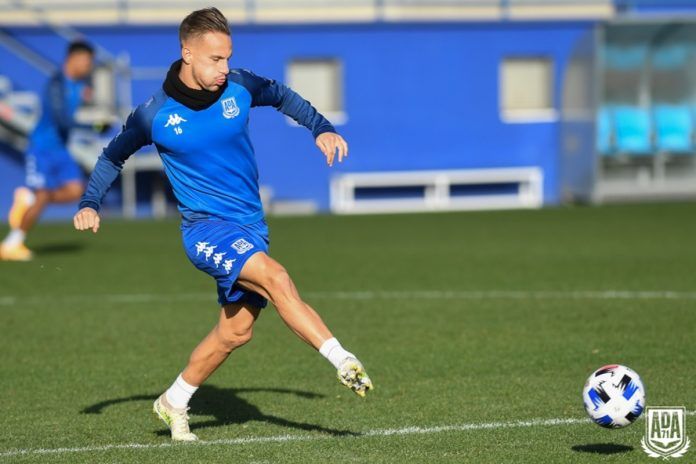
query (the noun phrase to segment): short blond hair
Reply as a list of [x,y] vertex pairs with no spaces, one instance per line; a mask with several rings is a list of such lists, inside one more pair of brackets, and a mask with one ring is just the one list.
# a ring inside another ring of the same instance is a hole
[[230,30],[227,20],[220,10],[214,7],[206,8],[194,11],[184,18],[179,27],[179,38],[181,46],[188,39],[202,35],[208,32],[218,32],[230,34]]

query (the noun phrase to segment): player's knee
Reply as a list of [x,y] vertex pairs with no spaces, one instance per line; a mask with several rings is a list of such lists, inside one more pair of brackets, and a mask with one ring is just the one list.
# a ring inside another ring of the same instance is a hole
[[74,193],[76,198],[79,199],[81,198],[85,191],[85,187],[81,184],[75,188]]
[[220,333],[219,341],[223,352],[229,353],[235,349],[244,345],[252,339],[253,331],[251,327],[239,329],[230,330]]
[[270,274],[268,280],[269,292],[273,299],[293,297],[294,293],[294,286],[288,273],[284,268],[280,267],[278,269],[274,269]]
[[50,201],[50,192],[47,190],[43,189],[39,189],[34,192],[34,204],[42,206],[46,204]]
[[66,192],[70,199],[75,201],[80,199],[84,192],[84,186],[80,183],[70,183],[65,186]]

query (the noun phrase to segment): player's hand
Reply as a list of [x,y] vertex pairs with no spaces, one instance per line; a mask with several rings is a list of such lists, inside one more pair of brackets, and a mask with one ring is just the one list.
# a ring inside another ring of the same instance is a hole
[[99,215],[96,210],[86,207],[79,210],[74,217],[73,221],[76,229],[80,231],[85,230],[91,229],[96,234],[100,226],[100,219]]
[[326,132],[319,135],[316,139],[316,144],[325,156],[329,166],[332,166],[337,152],[338,154],[338,161],[342,162],[343,158],[348,156],[348,146],[346,141],[338,134],[330,132]]

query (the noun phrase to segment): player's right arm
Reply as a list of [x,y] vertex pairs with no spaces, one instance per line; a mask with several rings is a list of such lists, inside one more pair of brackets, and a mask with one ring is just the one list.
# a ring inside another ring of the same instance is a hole
[[92,230],[95,234],[98,230],[100,225],[99,210],[103,199],[112,184],[120,173],[126,160],[141,147],[151,144],[151,129],[152,119],[156,111],[153,98],[145,104],[139,106],[131,113],[121,131],[107,146],[99,157],[79,205],[79,210],[74,217],[74,225],[77,230]]

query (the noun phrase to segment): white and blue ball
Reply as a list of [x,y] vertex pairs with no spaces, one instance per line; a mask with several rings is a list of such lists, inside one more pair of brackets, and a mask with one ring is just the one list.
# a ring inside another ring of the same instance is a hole
[[636,420],[643,412],[645,405],[645,392],[643,384],[637,373],[628,367],[620,365],[607,365],[598,369],[588,378],[583,390],[583,400],[586,411],[592,420],[599,425],[606,428],[619,428],[628,426]]

